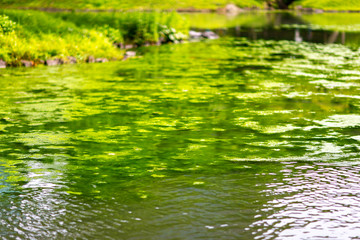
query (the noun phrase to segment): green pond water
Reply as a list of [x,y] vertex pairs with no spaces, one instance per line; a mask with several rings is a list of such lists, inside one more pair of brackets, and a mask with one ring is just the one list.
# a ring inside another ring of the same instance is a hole
[[254,40],[228,36],[217,40],[139,49],[142,57],[123,62],[113,62],[101,64],[85,64],[50,67],[8,69],[0,71],[0,209],[0,239],[288,239],[360,239],[360,233],[360,96],[360,50],[339,44],[298,43],[294,41]]

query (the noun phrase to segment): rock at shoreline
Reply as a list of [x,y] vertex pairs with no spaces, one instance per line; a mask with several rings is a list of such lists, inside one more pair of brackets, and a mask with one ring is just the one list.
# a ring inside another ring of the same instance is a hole
[[301,7],[303,6],[295,6],[295,10],[298,11],[309,12],[313,13],[311,12],[318,13],[322,13],[326,12],[322,9],[306,8]]
[[189,30],[189,37],[190,39],[194,39],[197,40],[202,38],[211,39],[217,39],[220,37],[217,34],[209,30],[208,30],[204,32],[199,32],[191,30],[190,32]]
[[118,48],[122,48],[121,49],[123,48],[123,44],[119,42],[114,42],[113,45]]
[[69,63],[72,64],[76,64],[77,63],[77,59],[75,57],[69,56],[68,59]]
[[86,60],[87,63],[103,63],[108,62],[108,59],[104,58],[96,58],[93,56],[89,56]]
[[94,63],[95,61],[95,57],[93,56],[89,56],[86,61],[88,63]]
[[202,37],[202,33],[200,32],[195,31],[191,30],[189,32],[189,37],[192,39],[198,39]]
[[2,60],[0,60],[0,68],[6,68],[6,62]]
[[216,11],[219,13],[235,15],[239,13],[245,11],[234,4],[228,4],[223,8],[221,8]]
[[135,45],[131,44],[126,44],[128,45],[124,45],[124,49],[131,49],[137,47]]
[[59,59],[49,59],[45,61],[45,65],[49,66],[53,66],[60,65],[64,63],[63,60]]
[[158,45],[158,46],[162,44],[162,43],[166,43],[166,41],[165,37],[161,36],[160,38],[159,36],[159,39],[156,45]]
[[108,62],[108,59],[104,58],[99,58],[95,59],[95,62],[98,63],[103,63]]
[[192,13],[208,13],[212,12],[211,9],[197,9],[193,7],[188,7],[190,8],[179,8],[176,10],[177,12]]
[[202,37],[209,39],[218,39],[219,37],[218,35],[211,31],[206,31],[202,33]]
[[21,60],[21,66],[26,67],[30,67],[34,66],[34,62],[26,60]]
[[130,57],[135,57],[136,56],[136,52],[134,51],[127,51],[125,54],[125,56]]
[[136,56],[136,52],[134,51],[127,51],[124,56],[123,61],[129,58],[135,57]]

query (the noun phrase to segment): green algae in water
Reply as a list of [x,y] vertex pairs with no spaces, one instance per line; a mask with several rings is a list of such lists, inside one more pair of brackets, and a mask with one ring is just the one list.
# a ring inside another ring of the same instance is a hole
[[[360,54],[342,45],[325,45],[284,41],[250,41],[240,38],[226,38],[216,41],[143,48],[144,56],[130,61],[48,68],[3,70],[1,95],[0,172],[0,219],[8,224],[0,224],[0,237],[16,236],[22,238],[70,238],[99,239],[105,236],[111,239],[169,239],[176,232],[181,239],[205,238],[210,239],[248,239],[267,236],[276,237],[282,233],[265,231],[279,228],[270,221],[287,219],[297,226],[304,226],[291,216],[291,210],[276,204],[283,202],[296,210],[296,199],[310,204],[306,191],[315,191],[314,197],[330,196],[317,183],[329,183],[338,196],[343,196],[339,188],[350,192],[350,187],[341,182],[346,178],[358,180],[359,144],[359,80]],[[347,222],[349,237],[355,234],[351,227],[359,218],[352,214],[353,220],[345,214],[346,208],[342,207],[340,221]],[[303,221],[321,222],[321,213],[311,219],[303,210]],[[296,232],[290,225],[282,231],[292,237]],[[320,210],[327,207],[318,203]],[[306,193],[298,189],[300,184]],[[327,173],[322,179],[321,171]]]

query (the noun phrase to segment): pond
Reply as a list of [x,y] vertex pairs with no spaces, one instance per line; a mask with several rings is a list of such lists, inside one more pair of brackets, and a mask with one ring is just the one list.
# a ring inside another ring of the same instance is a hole
[[[228,26],[225,34],[218,40],[158,46],[139,49],[142,57],[123,62],[69,65],[54,67],[23,68],[0,70],[0,81],[3,86],[0,90],[0,238],[5,239],[324,239],[360,239],[360,150],[360,69],[360,51],[354,46],[289,41],[289,39],[245,38],[232,33],[237,26]],[[193,26],[197,29],[210,28],[206,26]],[[280,28],[293,31],[292,27],[284,26]],[[224,24],[211,29],[224,29]]]

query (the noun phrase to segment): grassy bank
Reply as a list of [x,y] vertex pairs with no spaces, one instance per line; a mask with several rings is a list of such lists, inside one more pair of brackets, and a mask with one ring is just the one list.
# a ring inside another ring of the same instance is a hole
[[[41,63],[48,59],[60,59],[64,62],[68,61],[69,56],[75,57],[79,61],[85,61],[90,55],[95,58],[118,59],[122,59],[124,51],[116,47],[113,43],[122,44],[134,44],[141,45],[147,43],[156,43],[162,38],[163,41],[170,37],[174,40],[184,37],[184,34],[180,34],[179,30],[184,33],[188,31],[186,22],[181,16],[176,13],[160,13],[156,12],[148,13],[103,13],[99,14],[93,13],[52,13],[33,11],[9,10],[0,10],[0,16],[4,16],[0,19],[0,58],[8,64],[6,65],[17,66],[22,65],[22,60],[32,61],[34,63]],[[2,30],[7,25],[12,26],[8,29]],[[171,31],[171,28],[180,29],[177,31]]]
[[349,0],[345,1],[341,0],[297,0],[293,5],[301,6],[304,8],[323,9],[323,10],[344,11],[360,11],[360,1],[358,0]]
[[[276,0],[218,0],[214,1],[210,0],[170,0],[166,1],[158,0],[137,0],[139,1],[130,0],[75,0],[77,1],[69,0],[0,0],[0,7],[7,8],[25,8],[58,9],[79,10],[83,9],[96,10],[147,10],[151,9],[170,10],[192,10],[213,10],[224,7],[227,4],[233,3],[242,8],[263,8],[266,6],[265,2],[269,1],[276,4]],[[304,8],[308,8],[328,10],[339,11],[360,11],[360,0],[350,0],[346,1],[338,0],[296,0],[290,7],[301,6]]]
[[132,0],[79,0],[75,1],[67,0],[57,0],[53,1],[47,0],[4,0],[0,5],[8,7],[19,7],[42,8],[50,8],[73,9],[120,9],[124,10],[135,9],[202,9],[216,9],[224,6],[229,3],[233,3],[241,7],[263,7],[263,0],[218,0],[214,1],[208,0],[184,0],[180,1],[176,0],[170,0],[166,1],[158,0],[140,0],[136,1]]

